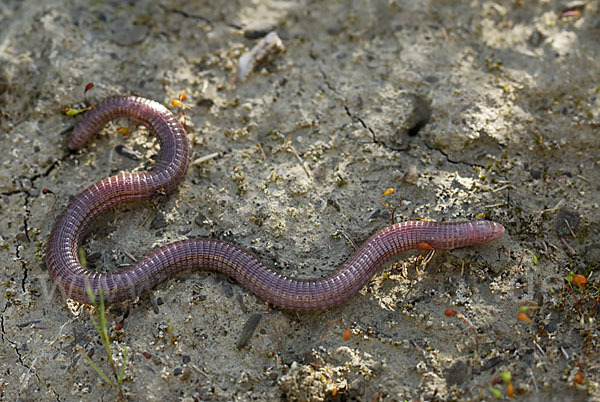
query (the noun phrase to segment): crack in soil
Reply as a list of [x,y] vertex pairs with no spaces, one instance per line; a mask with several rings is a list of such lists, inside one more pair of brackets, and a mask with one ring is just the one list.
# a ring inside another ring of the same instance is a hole
[[9,305],[5,304],[4,308],[1,314],[0,315],[0,328],[1,334],[0,338],[4,344],[6,333],[4,323],[4,315]]
[[[407,151],[409,147],[401,148],[395,148],[388,145],[385,142],[378,140],[375,132],[361,117],[351,112],[351,111],[347,104],[345,96],[337,90],[333,84],[329,80],[323,68],[319,65],[319,70],[323,78],[323,80],[328,89],[329,89],[341,98],[342,98],[342,103],[346,113],[351,119],[354,122],[359,122],[362,127],[371,133],[374,143],[382,146],[388,150],[398,152]],[[464,161],[451,159],[448,153],[427,143],[424,139],[422,142],[425,146],[425,147],[431,151],[438,152],[451,164],[462,165],[468,166],[472,168],[476,166],[482,168],[486,167],[484,165],[473,162],[472,163]],[[311,54],[311,58],[316,59],[318,58]]]
[[[9,343],[14,350],[20,364],[27,370],[22,377],[20,384],[18,393],[20,394],[25,387],[30,378],[30,374],[33,373],[37,379],[40,384],[43,384],[42,380],[37,372],[34,368],[35,361],[37,360],[37,357],[34,358],[31,365],[27,365],[24,360],[22,354],[20,353],[18,345],[10,339],[5,338],[6,334],[4,324],[4,314],[6,311],[7,307],[6,305],[4,310],[0,316],[0,325],[2,332],[2,341]],[[51,386],[47,384],[48,388],[53,392],[56,397],[56,401],[61,401],[60,396],[56,390]]]
[[20,245],[16,247],[16,257],[17,259],[21,264],[23,271],[23,277],[21,281],[21,286],[23,293],[27,293],[26,292],[25,286],[28,275],[28,271],[27,266],[24,259],[20,257]]
[[374,143],[379,144],[383,146],[388,149],[394,150],[395,149],[388,148],[385,143],[378,140],[374,130],[369,126],[365,122],[361,117],[351,112],[347,104],[346,97],[335,88],[330,82],[326,74],[319,64],[319,70],[322,76],[326,86],[337,95],[342,98],[343,107],[344,107],[346,114],[350,117],[352,121],[357,121],[361,124],[363,128],[367,130],[371,133]]
[[[26,377],[29,372],[33,372],[40,383],[41,381],[39,375],[34,371],[32,367],[29,366],[24,362],[23,357],[20,352],[17,344],[8,338],[6,332],[4,322],[4,315],[9,305],[5,305],[4,309],[0,315],[0,322],[1,336],[2,342],[8,343],[14,350],[20,364],[27,369]],[[27,381],[27,378],[25,378],[21,382],[22,385],[24,381]],[[52,387],[49,388],[58,396]]]
[[[21,365],[27,369],[27,371],[24,376],[24,377],[21,381],[21,383],[19,392],[19,394],[26,384],[28,382],[30,373],[33,373],[37,379],[41,384],[41,379],[38,374],[33,368],[32,366],[29,366],[25,363],[16,343],[13,342],[9,340],[9,342],[14,349],[14,350],[18,357],[18,359]],[[56,393],[51,387],[50,388],[56,395]]]
[[385,143],[377,139],[376,135],[373,129],[368,126],[361,117],[358,116],[352,113],[346,104],[344,104],[344,108],[346,112],[346,113],[353,121],[357,121],[366,129],[370,132],[373,138],[373,142],[377,144],[380,144],[386,148],[391,150],[395,150],[395,149],[387,147]]
[[[201,15],[193,14],[177,8],[171,7],[166,6],[162,4],[159,4],[159,7],[163,9],[164,11],[181,15],[186,18],[196,19],[205,22],[211,26],[215,26],[215,21]],[[241,30],[243,27],[239,25],[223,20],[223,22],[225,25],[235,29]]]
[[[39,179],[48,176],[62,161],[67,156],[65,155],[60,158],[55,160],[46,170],[37,173],[31,176],[26,176],[15,179],[15,182],[18,182],[20,190],[11,191],[1,194],[9,196],[17,194],[24,194],[24,205],[25,213],[23,219],[23,224],[25,239],[27,243],[31,243],[29,218],[31,217],[30,201],[31,197],[35,197],[31,190],[36,189],[35,182]],[[22,257],[21,252],[21,248],[22,244],[17,244],[16,249],[15,256],[20,263],[23,271],[23,277],[21,281],[21,288],[24,293],[27,291],[25,287],[28,276],[28,270],[25,258]],[[32,185],[29,188],[23,184],[27,181]]]
[[432,151],[437,152],[444,156],[447,161],[452,164],[469,166],[470,167],[474,167],[476,166],[481,168],[485,168],[485,165],[480,164],[473,162],[468,162],[460,160],[452,160],[448,154],[441,149],[436,147],[432,146],[425,141],[422,143],[426,146],[425,147]]

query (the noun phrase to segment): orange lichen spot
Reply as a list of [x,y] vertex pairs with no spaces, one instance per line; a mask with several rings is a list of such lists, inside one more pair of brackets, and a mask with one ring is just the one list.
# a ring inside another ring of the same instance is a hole
[[351,335],[351,333],[350,328],[346,328],[346,329],[343,336],[344,341],[348,341],[350,339]]
[[574,375],[573,380],[574,383],[578,384],[582,384],[584,376],[582,372],[578,372],[578,373]]

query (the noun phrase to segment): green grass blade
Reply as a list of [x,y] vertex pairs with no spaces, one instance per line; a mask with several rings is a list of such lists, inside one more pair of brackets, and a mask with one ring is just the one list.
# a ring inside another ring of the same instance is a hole
[[92,304],[95,309],[97,308],[96,302],[96,298],[90,284],[88,283],[87,282],[86,291],[90,300]]
[[89,363],[94,369],[101,377],[103,380],[112,386],[114,386],[113,382],[102,372],[100,368],[96,365],[82,347],[79,352],[86,358]]
[[100,287],[98,294],[100,307],[98,312],[100,321],[100,329],[99,333],[101,337],[101,340],[106,350],[110,364],[113,366],[113,361],[112,352],[111,352],[106,321],[106,316],[104,303],[103,292]]

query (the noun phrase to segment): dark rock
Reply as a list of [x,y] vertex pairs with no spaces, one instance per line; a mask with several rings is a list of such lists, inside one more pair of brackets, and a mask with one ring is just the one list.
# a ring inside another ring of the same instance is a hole
[[276,26],[274,23],[267,21],[258,21],[253,23],[244,29],[244,36],[248,39],[256,39],[261,38],[265,36],[272,31],[275,30]]
[[21,242],[28,242],[29,240],[26,234],[24,233],[19,233],[16,235],[16,239]]
[[234,294],[232,284],[226,281],[222,281],[222,287],[226,297],[229,298],[233,297]]
[[533,179],[538,180],[542,177],[542,171],[540,170],[533,169],[529,171],[530,175]]
[[586,1],[571,1],[565,5],[561,8],[560,12],[563,13],[571,11],[583,11],[586,5]]
[[139,44],[147,37],[149,30],[148,24],[134,24],[124,19],[116,18],[111,25],[111,32],[112,30],[111,38],[115,43],[121,46],[131,46]]
[[376,218],[380,215],[381,211],[379,208],[375,210],[369,215],[368,220],[371,220]]
[[550,334],[554,334],[558,330],[558,326],[561,322],[560,318],[556,317],[557,316],[552,316],[548,321],[548,322],[545,328],[546,332]]
[[118,145],[114,148],[117,153],[118,154],[127,158],[131,159],[135,161],[138,161],[142,158],[139,154],[132,150],[122,145]]
[[558,212],[556,218],[555,224],[557,233],[559,237],[564,237],[571,236],[573,231],[575,233],[579,225],[579,217],[577,213],[571,210],[566,207],[562,207]]
[[206,216],[201,212],[195,217],[194,221],[198,226],[202,226],[206,224],[206,223],[204,222],[208,220]]
[[504,362],[504,360],[502,356],[495,356],[486,361],[481,367],[481,368],[479,372],[485,372],[491,369]]
[[150,226],[151,229],[159,229],[164,227],[168,225],[166,219],[162,213],[158,213],[151,223]]
[[349,390],[352,395],[355,396],[361,396],[364,394],[365,390],[365,383],[363,379],[361,378],[357,378],[351,382],[349,386]]
[[4,70],[0,70],[0,94],[2,94],[7,91],[9,87],[8,82],[3,71]]
[[248,319],[244,325],[242,329],[241,333],[236,344],[237,349],[239,350],[245,347],[248,343],[254,332],[256,328],[260,322],[263,314],[252,314]]
[[534,30],[529,37],[528,41],[530,45],[536,47],[538,46],[544,41],[545,37],[539,30],[535,29]]
[[214,102],[212,99],[208,98],[200,98],[197,102],[196,104],[200,107],[209,108],[213,106]]
[[450,385],[458,384],[457,385],[463,384],[469,375],[470,368],[468,362],[464,360],[457,360],[449,367],[445,370],[444,375],[449,386]]
[[600,243],[588,245],[585,249],[584,256],[584,260],[587,265],[592,268],[596,268],[600,267]]

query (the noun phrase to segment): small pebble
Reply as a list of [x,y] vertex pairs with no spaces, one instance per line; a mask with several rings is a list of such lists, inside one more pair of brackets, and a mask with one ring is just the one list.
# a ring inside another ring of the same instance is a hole
[[416,182],[419,176],[418,171],[415,165],[411,165],[408,169],[404,176],[403,175],[402,181],[406,183],[413,184]]
[[256,67],[270,62],[274,59],[275,55],[280,53],[285,50],[283,43],[275,31],[273,31],[263,38],[249,51],[240,56],[238,63],[237,74],[239,80],[244,81],[252,71],[254,71]]

